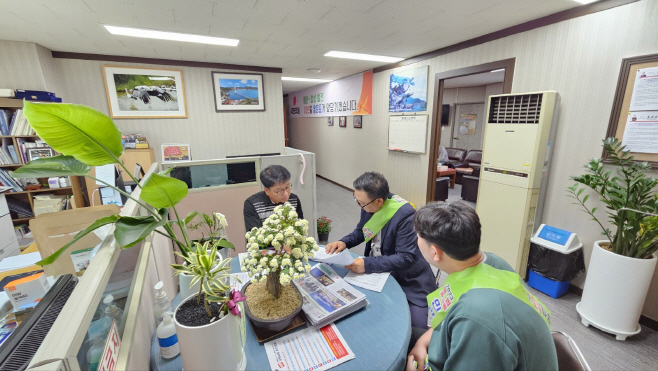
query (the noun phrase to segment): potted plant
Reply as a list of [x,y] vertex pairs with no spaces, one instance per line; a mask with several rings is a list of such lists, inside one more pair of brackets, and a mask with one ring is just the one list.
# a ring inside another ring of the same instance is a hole
[[174,319],[184,370],[244,370],[247,361],[242,348],[239,317],[241,316],[238,303],[245,299],[240,292],[230,289],[228,280],[230,276],[230,258],[223,259],[217,255],[219,240],[212,244],[209,240],[203,243],[195,242],[196,248],[185,256],[178,253],[185,261],[185,265],[172,265],[177,275],[183,274],[193,276],[193,281],[199,283],[199,291],[184,299],[175,310]]
[[[646,162],[635,162],[634,159],[617,138],[608,138],[603,141],[603,145],[611,160],[612,165],[618,167],[613,171],[606,168],[600,159],[593,159],[585,166],[587,174],[571,178],[578,183],[568,188],[569,196],[575,199],[577,204],[598,223],[606,240],[595,241],[593,249],[581,302],[576,305],[584,325],[591,325],[613,334],[620,340],[640,332],[639,319],[657,261],[656,254],[658,247],[658,195],[652,189],[658,185],[658,181],[646,174],[651,166]],[[608,210],[609,221],[617,230],[612,230],[605,227],[596,215],[597,207],[590,208],[586,204],[590,195],[583,195],[586,187],[594,191]]]
[[317,229],[318,237],[319,241],[323,242],[327,242],[329,237],[329,233],[331,230],[331,220],[324,216],[321,216],[321,217],[317,219]]
[[243,287],[243,291],[247,297],[246,313],[254,325],[272,331],[280,331],[286,328],[301,309],[302,303],[301,296],[291,281],[304,276],[311,268],[308,261],[319,248],[313,237],[307,237],[308,229],[308,221],[299,219],[294,207],[287,202],[274,208],[273,214],[266,219],[261,228],[254,228],[246,234],[248,256],[243,259],[241,269],[249,274],[252,281]]

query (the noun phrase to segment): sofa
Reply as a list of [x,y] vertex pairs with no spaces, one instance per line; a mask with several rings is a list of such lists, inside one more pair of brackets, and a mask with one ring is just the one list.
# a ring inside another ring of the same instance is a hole
[[452,168],[465,167],[464,160],[467,154],[467,150],[458,148],[446,148],[448,155],[449,161],[444,164]]

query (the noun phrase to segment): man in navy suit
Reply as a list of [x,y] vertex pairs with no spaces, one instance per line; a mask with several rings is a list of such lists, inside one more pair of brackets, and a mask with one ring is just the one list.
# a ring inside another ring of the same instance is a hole
[[382,174],[374,172],[366,172],[354,181],[354,198],[361,211],[361,218],[354,231],[340,240],[326,245],[326,252],[331,254],[366,242],[365,258],[356,258],[354,263],[345,267],[357,273],[369,273],[390,272],[397,281],[406,295],[411,315],[412,327],[427,330],[428,310],[426,296],[436,289],[435,278],[429,265],[417,247],[417,235],[413,228],[413,222],[415,211],[412,205],[400,197],[389,192],[389,187],[387,181]]

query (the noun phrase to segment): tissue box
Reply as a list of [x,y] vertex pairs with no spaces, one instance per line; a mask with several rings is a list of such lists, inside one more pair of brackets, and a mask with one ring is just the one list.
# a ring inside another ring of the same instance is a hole
[[43,272],[33,275],[32,275],[9,282],[4,288],[15,310],[17,310],[25,304],[37,302],[47,293],[50,288],[50,285]]

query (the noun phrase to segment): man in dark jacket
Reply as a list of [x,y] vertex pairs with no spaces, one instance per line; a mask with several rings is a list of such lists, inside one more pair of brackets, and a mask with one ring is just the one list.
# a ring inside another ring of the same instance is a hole
[[366,172],[354,181],[354,198],[361,211],[361,218],[354,231],[340,240],[326,245],[326,251],[330,253],[339,252],[366,242],[365,258],[357,258],[354,263],[345,267],[357,273],[369,273],[390,272],[397,281],[406,295],[411,315],[412,327],[427,329],[428,311],[426,296],[436,289],[435,278],[429,265],[425,260],[417,247],[417,235],[413,228],[414,209],[406,200],[389,192],[388,184],[383,175],[375,172]]

